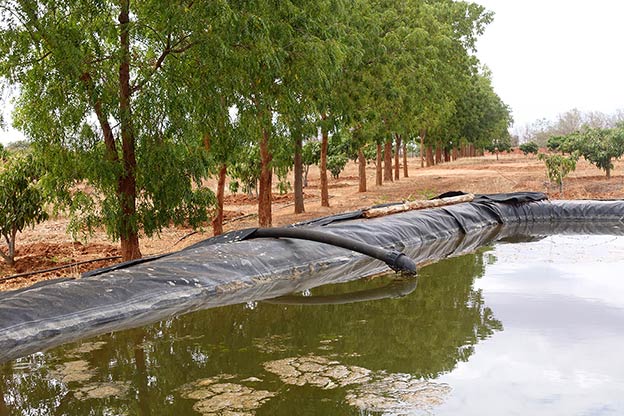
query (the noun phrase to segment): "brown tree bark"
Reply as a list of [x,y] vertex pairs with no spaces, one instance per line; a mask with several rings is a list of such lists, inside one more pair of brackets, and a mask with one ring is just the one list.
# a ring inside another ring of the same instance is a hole
[[299,133],[295,138],[294,157],[294,213],[296,214],[305,212],[303,189],[303,178],[302,145],[302,137]]
[[227,171],[227,164],[222,164],[219,170],[217,189],[217,209],[216,214],[212,221],[213,233],[214,237],[223,233],[223,221],[224,199],[225,184]]
[[426,133],[426,129],[421,129],[420,134],[420,150],[421,168],[425,166],[425,147],[424,142]]
[[272,227],[272,168],[271,170],[272,155],[269,148],[269,133],[265,126],[262,130],[262,137],[260,143],[261,172],[260,176],[259,185],[258,212],[258,221],[260,227]]
[[15,262],[15,247],[16,241],[17,227],[13,226],[9,236],[4,236],[5,241],[7,244],[7,255],[0,248],[0,256],[8,266],[14,266]]
[[[321,206],[325,207],[329,207],[328,179],[327,174],[327,163],[328,141],[328,133],[327,129],[323,126],[321,130],[322,136],[320,158],[319,168],[320,170],[321,200]],[[321,119],[326,120],[326,115],[323,115]]]
[[395,144],[394,165],[394,179],[399,181],[400,177],[400,161],[401,139],[401,135],[397,133],[396,135],[395,133]]
[[444,150],[443,148],[443,153],[445,163],[446,162],[450,162],[451,160],[451,156],[449,150],[445,148]]
[[382,145],[379,141],[377,144],[376,155],[376,185],[378,186],[382,186],[382,180],[383,176],[382,167]]
[[439,142],[437,142],[435,148],[435,164],[437,165],[443,162],[442,154],[442,150],[441,146]]
[[129,0],[120,0],[120,12],[119,16],[120,30],[120,43],[121,49],[119,71],[119,78],[120,92],[119,96],[120,124],[122,143],[123,165],[124,169],[118,181],[117,192],[121,205],[122,217],[120,221],[121,254],[124,261],[135,259],[142,257],[139,247],[138,230],[132,219],[136,217],[136,166],[135,141],[131,116],[130,62],[129,15]]
[[388,138],[385,142],[384,147],[384,171],[383,180],[386,182],[393,182],[392,169],[392,138]]
[[459,153],[457,147],[453,147],[452,152],[452,160],[454,161],[458,159],[459,155]]
[[426,145],[426,166],[429,167],[434,165],[434,158],[432,146],[428,145],[427,147]]
[[366,160],[362,148],[358,148],[358,171],[359,181],[358,192],[367,192],[366,173]]
[[407,144],[405,140],[402,145],[403,151],[403,174],[404,178],[408,178],[409,177],[408,172],[408,165]]

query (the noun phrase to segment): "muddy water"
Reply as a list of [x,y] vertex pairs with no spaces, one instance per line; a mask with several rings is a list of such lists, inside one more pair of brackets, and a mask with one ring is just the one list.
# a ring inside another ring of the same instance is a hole
[[269,302],[251,303],[197,312],[138,329],[109,334],[18,359],[0,366],[0,415],[291,415],[370,415],[597,414],[624,414],[624,360],[620,360],[620,346],[624,344],[624,238],[605,236],[555,236],[528,242],[503,243],[421,268],[418,279],[390,276],[324,287]]

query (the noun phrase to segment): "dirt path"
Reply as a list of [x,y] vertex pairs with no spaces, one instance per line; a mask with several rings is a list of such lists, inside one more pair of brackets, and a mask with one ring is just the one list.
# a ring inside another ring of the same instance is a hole
[[[560,195],[557,187],[548,186],[543,163],[534,158],[521,155],[501,155],[499,161],[492,155],[478,158],[464,159],[428,168],[421,168],[419,159],[408,160],[409,177],[379,187],[375,186],[375,169],[372,164],[367,167],[368,193],[358,193],[357,166],[351,161],[338,179],[330,179],[330,208],[320,207],[319,170],[312,168],[309,177],[309,185],[305,190],[305,214],[293,214],[292,194],[277,197],[273,207],[274,225],[279,226],[327,215],[382,203],[410,199],[427,199],[447,191],[458,190],[475,193],[493,193],[523,191],[536,191],[548,193],[551,199],[601,199],[624,198],[624,162],[617,162],[612,179],[608,181],[603,172],[583,161],[578,162],[577,170],[566,179],[564,194]],[[12,268],[0,264],[0,277],[104,257],[113,257],[119,254],[118,246],[108,240],[103,232],[98,232],[86,241],[74,242],[66,232],[68,222],[66,218],[55,218],[24,232],[18,236],[16,266]],[[178,250],[212,235],[210,227],[195,233],[192,229],[171,227],[163,230],[159,236],[141,239],[141,249],[144,255],[158,254]],[[228,195],[226,199],[226,231],[256,226],[256,201],[243,195]],[[84,271],[115,263],[118,258],[69,268],[49,273],[14,279],[0,284],[0,290],[13,289],[29,285],[37,281],[62,276],[77,276]]]

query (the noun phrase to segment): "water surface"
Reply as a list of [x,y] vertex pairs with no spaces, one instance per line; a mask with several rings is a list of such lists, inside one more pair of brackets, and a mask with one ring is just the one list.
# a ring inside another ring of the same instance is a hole
[[593,415],[624,414],[624,368],[619,351],[624,342],[624,282],[620,276],[624,261],[624,238],[607,236],[553,236],[534,241],[496,244],[471,254],[444,260],[422,268],[417,279],[389,276],[318,288],[271,302],[255,302],[196,312],[138,329],[109,334],[63,346],[6,363],[0,367],[0,415],[237,415],[321,415],[400,414],[473,415],[494,414]]

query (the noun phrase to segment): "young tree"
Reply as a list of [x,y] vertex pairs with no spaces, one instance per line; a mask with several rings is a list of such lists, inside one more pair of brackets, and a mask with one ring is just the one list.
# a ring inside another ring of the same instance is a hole
[[0,249],[0,255],[9,266],[14,265],[16,237],[18,232],[29,226],[33,226],[47,219],[47,214],[45,210],[45,198],[38,182],[37,166],[32,156],[15,156],[9,159],[0,169],[0,232],[6,243],[7,247],[6,252]]
[[519,148],[523,153],[526,156],[530,154],[537,154],[539,150],[539,146],[534,142],[528,142],[520,145]]
[[559,187],[560,194],[563,194],[563,180],[568,174],[576,169],[576,164],[580,155],[575,151],[572,155],[566,156],[559,154],[544,154],[542,153],[538,154],[538,159],[544,161],[547,175],[550,181],[556,183]]
[[577,151],[588,161],[600,169],[605,171],[607,179],[611,179],[611,172],[614,166],[613,159],[619,159],[624,153],[624,128],[622,127],[608,129],[598,128],[588,128],[577,134],[570,135],[568,144],[565,145],[573,151]]

